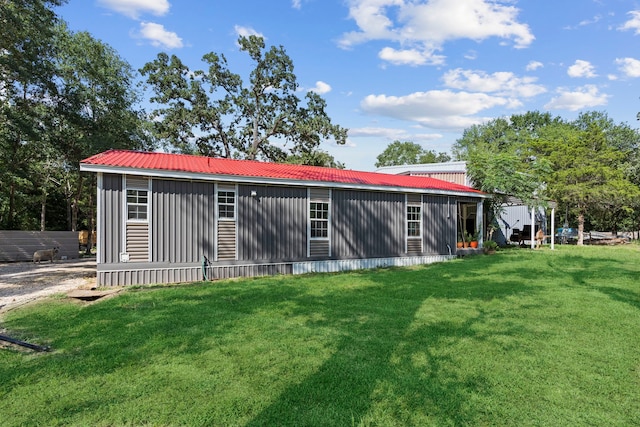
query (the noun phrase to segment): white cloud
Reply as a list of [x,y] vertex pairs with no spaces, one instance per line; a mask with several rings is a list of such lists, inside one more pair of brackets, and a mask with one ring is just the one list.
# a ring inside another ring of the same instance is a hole
[[444,57],[437,55],[430,51],[419,51],[415,49],[397,50],[390,47],[385,47],[379,52],[378,57],[395,65],[423,65],[427,64],[434,65],[439,65],[444,63]]
[[120,13],[133,19],[137,19],[141,13],[150,13],[157,16],[165,15],[169,11],[170,5],[168,0],[99,0],[99,3],[103,6],[116,12]]
[[[398,63],[421,64],[438,64],[442,62],[443,57],[435,55],[447,41],[462,39],[470,39],[479,41],[492,37],[513,40],[516,48],[528,47],[535,39],[528,26],[517,21],[517,16],[519,10],[512,5],[512,0],[432,0],[426,1],[390,0],[350,0],[350,16],[356,23],[359,30],[343,34],[339,44],[344,48],[349,48],[357,44],[373,40],[386,40],[403,46],[400,51],[388,47],[382,50],[380,56]],[[409,53],[410,60],[400,60]],[[416,59],[423,57],[423,63]]]
[[324,94],[330,92],[332,89],[330,85],[322,81],[317,81],[315,87],[309,89],[310,92],[315,92],[318,94]]
[[595,68],[590,62],[582,60],[576,60],[575,63],[568,68],[567,73],[570,77],[578,78],[579,77],[592,78],[598,75],[594,72]]
[[619,29],[624,31],[625,30],[631,30],[635,31],[635,35],[640,35],[640,10],[635,10],[637,11],[632,11],[628,12],[628,15],[631,15],[631,18],[622,25]]
[[471,117],[483,110],[498,106],[512,107],[519,104],[508,98],[498,97],[480,93],[456,92],[448,90],[434,90],[426,92],[418,92],[403,96],[369,95],[362,100],[360,105],[363,111],[402,120],[417,122],[421,125],[433,128],[459,130],[480,122],[485,119]]
[[531,61],[527,64],[526,69],[528,71],[534,71],[540,68],[544,67],[544,65],[542,62],[536,61]]
[[464,70],[459,68],[451,70],[444,74],[443,79],[446,86],[451,88],[475,92],[494,93],[501,96],[514,97],[532,97],[546,92],[544,86],[536,84],[537,78],[533,77],[518,77],[511,72],[496,72],[492,74],[488,74],[482,71]]
[[557,91],[559,95],[555,97],[543,107],[547,109],[563,110],[576,111],[585,108],[589,108],[606,105],[608,101],[609,95],[599,93],[599,91],[597,87],[593,85],[587,85],[572,91],[565,88],[561,88]]
[[254,36],[258,36],[264,38],[263,34],[262,34],[250,27],[247,27],[236,25],[235,24],[234,29],[235,33],[239,36],[245,37]]
[[292,0],[292,7],[295,9],[301,9],[301,0]]
[[426,141],[432,141],[443,138],[443,135],[438,133],[411,133],[404,129],[373,127],[367,127],[363,128],[350,128],[348,132],[349,137],[367,137],[384,138],[391,141],[399,140],[401,141],[405,141],[409,140],[413,142]]
[[635,59],[627,57],[628,58],[618,58],[614,61],[620,66],[619,69],[628,77],[640,77],[640,60]]
[[160,24],[149,22],[140,22],[140,33],[141,37],[150,41],[153,46],[171,49],[183,47],[182,39],[174,32],[168,31]]

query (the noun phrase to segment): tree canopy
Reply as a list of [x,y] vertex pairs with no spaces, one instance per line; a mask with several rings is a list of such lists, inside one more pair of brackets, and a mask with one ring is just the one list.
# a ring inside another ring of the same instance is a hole
[[339,145],[346,142],[347,130],[332,123],[326,112],[326,101],[315,92],[307,92],[303,101],[297,95],[298,86],[292,61],[282,46],[266,49],[264,40],[256,35],[237,39],[241,50],[248,54],[254,65],[246,85],[240,75],[232,72],[224,55],[212,52],[203,55],[203,61],[209,65],[209,69],[191,71],[177,56],[160,53],[155,60],[146,64],[141,70],[154,93],[151,101],[161,106],[152,112],[156,125],[156,134],[166,147],[175,151],[194,153],[218,157],[256,159],[278,162],[292,161],[323,165],[336,163],[328,153],[317,153],[322,140],[332,140]]
[[544,205],[546,200],[553,200],[559,203],[574,217],[579,229],[579,242],[582,243],[585,221],[589,220],[593,226],[603,229],[617,230],[620,223],[629,219],[640,193],[638,183],[633,181],[637,151],[640,143],[640,134],[625,124],[616,124],[603,112],[589,112],[581,114],[576,120],[569,122],[545,113],[530,112],[525,114],[492,120],[484,125],[477,125],[465,130],[462,137],[454,144],[453,153],[458,159],[467,161],[467,170],[476,187],[494,195],[495,208],[506,201],[507,196],[515,196],[531,206]]
[[28,0],[0,1],[0,130],[0,228],[17,229],[78,229],[80,221],[90,229],[93,216],[94,194],[92,179],[87,184],[79,170],[79,160],[110,148],[144,148],[150,146],[144,130],[146,120],[136,107],[138,100],[134,87],[134,75],[129,65],[111,48],[85,32],[73,33],[51,9],[64,1]]
[[408,141],[403,142],[396,140],[387,146],[387,147],[377,158],[376,167],[416,164],[437,163],[450,161],[451,157],[447,154],[442,152],[437,154],[432,150],[427,150],[418,144]]

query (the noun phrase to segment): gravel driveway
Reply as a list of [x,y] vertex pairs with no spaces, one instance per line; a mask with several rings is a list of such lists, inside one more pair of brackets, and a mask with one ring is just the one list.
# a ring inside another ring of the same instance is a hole
[[40,298],[58,293],[65,293],[74,289],[95,287],[96,281],[96,263],[95,259],[59,260],[54,263],[46,262],[38,264],[30,262],[8,263],[0,263],[0,313]]

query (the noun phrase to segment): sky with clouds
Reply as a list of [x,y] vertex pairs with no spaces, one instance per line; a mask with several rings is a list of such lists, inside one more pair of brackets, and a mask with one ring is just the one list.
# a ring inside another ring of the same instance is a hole
[[496,118],[532,111],[546,111],[571,121],[583,111],[604,111],[615,121],[637,127],[636,114],[640,109],[640,0],[525,1],[521,0],[190,0],[71,0],[56,10],[74,31],[87,31],[117,50],[136,70],[163,52],[176,55],[193,70],[205,68],[200,58],[210,52],[225,54],[231,70],[247,78],[252,65],[246,54],[238,51],[237,36],[255,34],[264,37],[267,45],[283,46],[293,61],[302,99],[305,91],[313,90],[325,97],[332,121],[350,130],[347,144],[341,147],[326,141],[322,147],[350,169],[375,170],[376,157],[394,140],[411,141],[437,152],[447,152],[466,127]]

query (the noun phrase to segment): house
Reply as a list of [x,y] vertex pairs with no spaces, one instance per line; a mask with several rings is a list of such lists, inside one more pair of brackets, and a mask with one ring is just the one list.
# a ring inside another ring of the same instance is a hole
[[[555,235],[551,230],[555,230],[555,203],[550,202],[551,212],[550,219],[547,215],[547,210],[540,206],[530,207],[517,198],[509,197],[506,203],[502,205],[496,221],[495,228],[492,239],[502,246],[511,243],[524,244],[527,240],[533,248],[534,242],[533,235],[541,226],[546,236],[551,236],[551,243],[553,247]],[[380,167],[376,172],[413,176],[426,176],[469,186],[474,185],[467,174],[465,161],[455,161],[440,163],[407,165]],[[460,210],[462,229],[472,234],[479,229],[475,226],[476,211]],[[482,222],[488,222],[485,217]]]
[[295,165],[213,158],[199,156],[119,150],[111,150],[82,160],[80,170],[97,173],[97,282],[99,286],[181,282],[230,277],[339,271],[353,269],[411,265],[447,260],[456,257],[457,216],[460,209],[481,211],[485,194],[467,186],[430,178]]

